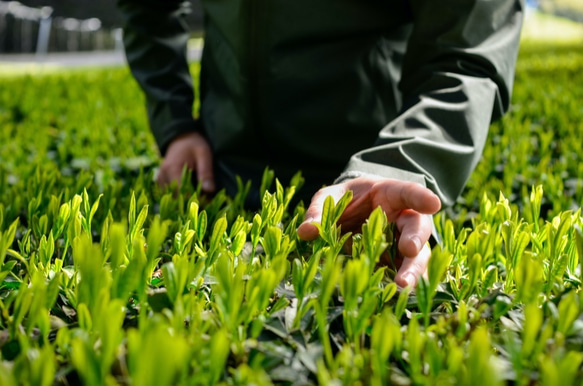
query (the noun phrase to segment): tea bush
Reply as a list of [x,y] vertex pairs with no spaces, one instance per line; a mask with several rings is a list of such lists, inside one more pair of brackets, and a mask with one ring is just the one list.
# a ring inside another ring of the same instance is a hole
[[[393,281],[394,266],[378,264],[382,254],[394,249],[392,228],[381,211],[375,211],[359,235],[342,235],[335,223],[350,196],[337,203],[326,201],[321,238],[309,243],[299,240],[295,231],[304,214],[303,204],[292,208],[290,201],[302,182],[300,174],[290,181],[278,181],[270,170],[264,174],[261,209],[253,213],[242,206],[249,186],[242,180],[236,198],[220,193],[213,198],[204,197],[185,175],[181,189],[157,187],[153,178],[159,159],[147,126],[142,96],[126,69],[91,70],[2,79],[0,105],[0,385],[103,384],[165,385],[226,384],[484,384],[573,384],[579,382],[583,357],[582,233],[583,171],[583,54],[576,46],[524,46],[520,55],[511,112],[493,126],[483,158],[457,205],[434,218],[443,241],[433,249],[429,270],[416,289],[398,288]],[[350,252],[341,248],[348,236],[353,240]]]

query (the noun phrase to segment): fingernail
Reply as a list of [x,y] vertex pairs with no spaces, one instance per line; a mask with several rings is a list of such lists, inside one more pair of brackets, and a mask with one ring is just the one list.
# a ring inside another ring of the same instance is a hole
[[414,275],[412,273],[408,272],[403,275],[403,279],[407,284],[407,286],[412,287],[414,287],[416,284],[416,279]]
[[204,180],[202,183],[202,189],[207,192],[214,191],[215,187],[215,186],[212,180]]

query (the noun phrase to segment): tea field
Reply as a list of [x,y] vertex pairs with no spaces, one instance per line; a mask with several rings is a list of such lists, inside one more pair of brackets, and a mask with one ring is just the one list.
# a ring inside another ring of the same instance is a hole
[[4,77],[0,81],[0,385],[175,385],[240,384],[421,385],[474,384],[559,385],[580,384],[583,373],[583,232],[583,51],[580,44],[523,45],[520,53],[511,112],[492,126],[484,156],[457,204],[434,217],[442,240],[433,250],[428,274],[415,289],[397,287],[392,281],[395,267],[377,265],[382,254],[393,251],[393,233],[382,212],[374,212],[361,234],[352,235],[352,250],[343,250],[341,235],[335,223],[345,203],[327,203],[321,238],[309,243],[299,240],[295,232],[305,208],[289,204],[294,192],[301,187],[301,177],[281,182],[267,170],[264,177],[262,208],[254,213],[243,207],[247,186],[243,180],[237,197],[204,197],[186,181],[179,190],[157,187],[153,178],[160,161],[147,127],[142,95],[126,69],[99,69]]

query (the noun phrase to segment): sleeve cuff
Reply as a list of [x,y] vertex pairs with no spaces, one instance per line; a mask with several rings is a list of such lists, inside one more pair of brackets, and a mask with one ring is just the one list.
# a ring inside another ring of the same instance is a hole
[[202,132],[199,121],[192,119],[180,119],[182,120],[177,120],[170,123],[162,129],[156,132],[154,132],[154,136],[159,149],[162,156],[165,156],[168,147],[173,140],[177,137],[181,135],[193,132]]
[[376,163],[367,162],[361,159],[357,156],[353,156],[350,160],[344,171],[335,181],[335,183],[339,183],[362,176],[374,176],[414,182],[426,187],[427,186],[425,176],[393,167]]

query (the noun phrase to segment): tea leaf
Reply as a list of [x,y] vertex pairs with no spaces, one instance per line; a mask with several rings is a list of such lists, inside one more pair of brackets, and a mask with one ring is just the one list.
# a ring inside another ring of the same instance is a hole
[[215,222],[210,240],[209,255],[213,255],[218,249],[227,228],[227,221],[225,217],[221,217]]
[[276,256],[279,252],[281,247],[282,237],[282,230],[278,227],[273,226],[269,226],[266,231],[263,240],[263,245],[266,255],[272,257]]
[[15,236],[17,227],[19,223],[19,219],[15,219],[11,224],[7,230],[3,232],[0,232],[0,267],[4,263],[7,251],[12,244]]
[[523,327],[523,331],[522,335],[523,339],[522,353],[523,357],[527,358],[531,353],[533,349],[543,321],[543,314],[541,309],[534,303],[529,303],[525,308],[525,319]]
[[220,328],[213,336],[211,340],[210,361],[211,366],[209,368],[211,373],[210,378],[210,383],[215,384],[220,380],[223,373],[225,371],[227,358],[230,352],[228,334],[226,330]]
[[404,312],[406,307],[409,294],[412,288],[408,287],[404,287],[401,291],[397,300],[397,302],[394,309],[394,314],[398,321],[399,320],[400,320]]
[[231,250],[232,252],[235,256],[239,256],[243,250],[246,239],[247,234],[244,230],[240,230],[236,235],[232,242],[231,246]]
[[469,354],[467,368],[467,374],[464,382],[470,382],[479,379],[481,384],[486,385],[497,385],[501,384],[501,380],[497,377],[498,373],[492,363],[490,349],[489,351],[490,341],[487,331],[483,328],[478,328],[471,336],[470,341]]
[[572,326],[573,322],[576,320],[580,313],[580,308],[578,302],[578,298],[575,292],[571,291],[566,295],[562,298],[558,306],[559,316],[557,328],[557,332],[567,335]]

